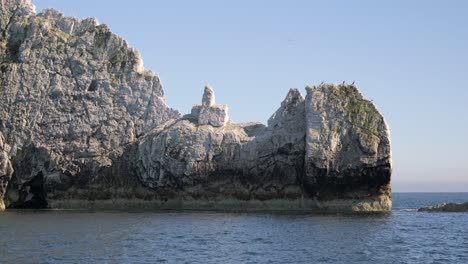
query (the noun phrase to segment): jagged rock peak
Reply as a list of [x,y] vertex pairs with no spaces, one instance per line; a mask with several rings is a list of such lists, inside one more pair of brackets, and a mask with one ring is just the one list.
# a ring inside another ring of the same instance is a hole
[[291,123],[290,121],[298,118],[303,120],[304,108],[304,97],[301,93],[297,88],[291,88],[285,98],[282,102],[280,108],[269,118],[268,123],[268,127],[273,127],[278,125],[283,126],[287,124],[301,125],[304,122],[300,121],[296,121]]
[[[28,16],[32,15],[36,13],[34,5],[28,0],[0,0],[0,32],[5,33],[1,32],[10,24],[14,21],[16,17],[23,16]],[[0,44],[2,41],[0,38]]]
[[26,15],[35,14],[36,12],[35,6],[34,6],[30,0],[0,0],[0,12],[2,12],[2,14],[7,13],[18,15]]
[[288,93],[286,97],[281,104],[282,106],[287,105],[296,105],[304,101],[304,97],[299,90],[300,89],[295,88],[291,88]]

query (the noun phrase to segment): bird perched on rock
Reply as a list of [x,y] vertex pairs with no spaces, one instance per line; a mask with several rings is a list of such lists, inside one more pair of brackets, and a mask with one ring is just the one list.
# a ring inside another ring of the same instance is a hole
[[352,84],[353,86],[355,83],[355,81],[353,81]]
[[342,84],[343,84],[344,86],[345,82],[344,80]]

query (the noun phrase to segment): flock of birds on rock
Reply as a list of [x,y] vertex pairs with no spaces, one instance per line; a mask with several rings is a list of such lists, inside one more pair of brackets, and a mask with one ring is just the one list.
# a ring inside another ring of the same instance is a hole
[[[353,81],[352,84],[353,86],[355,83],[355,81]],[[344,80],[342,84],[345,85],[345,81]],[[321,85],[322,85],[326,82],[322,82]]]

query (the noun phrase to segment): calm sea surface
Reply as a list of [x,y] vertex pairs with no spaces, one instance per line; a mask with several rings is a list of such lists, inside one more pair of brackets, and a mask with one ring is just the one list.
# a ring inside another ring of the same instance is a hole
[[408,210],[441,202],[468,202],[468,193],[394,193],[394,209],[392,213],[381,215],[336,215],[257,213],[181,212],[148,212],[142,213],[120,212],[40,211],[12,211],[0,213],[0,263],[229,263],[349,263],[353,262],[368,263],[468,263],[468,213],[420,213]]

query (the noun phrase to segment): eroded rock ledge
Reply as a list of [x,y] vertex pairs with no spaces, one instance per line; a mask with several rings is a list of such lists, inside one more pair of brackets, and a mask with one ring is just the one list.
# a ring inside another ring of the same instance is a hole
[[305,97],[296,89],[291,89],[266,126],[260,123],[237,124],[229,119],[227,105],[216,104],[214,90],[209,86],[205,87],[201,105],[194,106],[191,113],[183,116],[167,106],[159,77],[144,68],[139,53],[97,20],[70,18],[50,8],[38,14],[29,0],[1,0],[0,27],[2,37],[0,43],[0,130],[4,137],[0,145],[0,197],[8,208],[40,208],[48,206],[72,207],[102,204],[120,206],[124,204],[147,204],[150,208],[259,209],[295,209],[333,211],[387,211],[391,209],[391,158],[389,129],[382,116],[371,102],[365,99],[354,85],[323,84],[307,87]]

